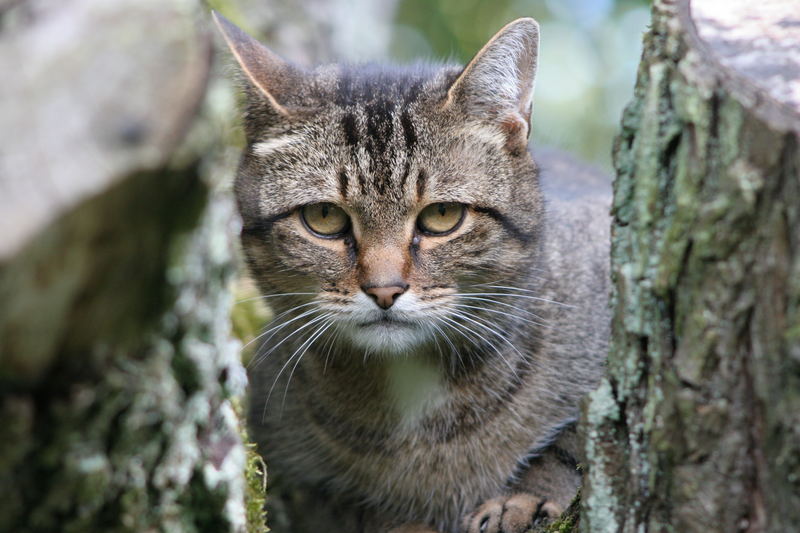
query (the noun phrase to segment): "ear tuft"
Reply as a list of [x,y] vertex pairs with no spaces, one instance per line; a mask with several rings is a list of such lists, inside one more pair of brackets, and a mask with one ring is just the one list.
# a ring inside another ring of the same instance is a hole
[[290,94],[291,86],[296,83],[301,74],[299,70],[282,59],[216,11],[212,9],[212,16],[243,73],[256,90],[268,100],[273,111],[281,115],[290,115],[289,111],[282,102],[285,95]]
[[523,135],[523,143],[529,134],[534,85],[538,60],[539,26],[533,18],[521,18],[506,25],[480,50],[464,69],[448,91],[446,106],[460,106],[467,115],[494,122],[504,130],[514,135]]

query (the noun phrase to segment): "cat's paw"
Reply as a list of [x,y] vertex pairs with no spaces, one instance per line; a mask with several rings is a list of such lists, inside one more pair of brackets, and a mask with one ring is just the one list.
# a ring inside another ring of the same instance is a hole
[[465,517],[462,524],[462,532],[467,533],[523,533],[533,527],[544,524],[558,517],[563,511],[558,505],[545,499],[526,493],[518,493],[512,495],[495,498],[487,501],[480,506],[472,513]]

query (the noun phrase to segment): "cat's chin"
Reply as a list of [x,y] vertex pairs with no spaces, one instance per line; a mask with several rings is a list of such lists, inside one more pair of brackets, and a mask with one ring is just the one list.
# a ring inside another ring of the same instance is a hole
[[348,325],[346,329],[348,337],[355,348],[362,349],[371,354],[399,355],[413,352],[425,343],[430,341],[429,332],[417,325],[410,322],[394,320],[376,320],[369,322]]

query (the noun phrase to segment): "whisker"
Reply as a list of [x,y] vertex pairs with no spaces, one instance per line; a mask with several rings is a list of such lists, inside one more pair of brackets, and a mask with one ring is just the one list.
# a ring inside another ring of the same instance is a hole
[[[455,311],[450,314],[452,316],[462,318],[492,333],[505,342],[521,357],[525,360],[525,357],[505,336],[486,324],[478,321],[480,318],[471,313]],[[493,347],[501,358],[509,367],[516,377],[516,371],[507,359],[502,354],[489,340],[482,336],[481,336],[487,344]],[[470,316],[471,316],[478,320],[473,320]]]
[[[478,349],[474,354],[481,360],[485,359],[481,355],[483,346],[475,341],[472,337],[472,335],[477,335],[483,342],[491,347],[497,354],[509,367],[514,375],[518,377],[516,373],[497,346],[493,344],[487,339],[481,335],[465,325],[460,324],[453,320],[442,316],[442,318],[448,321],[452,329],[457,332],[463,337],[473,343]],[[466,333],[461,329],[464,328],[470,335],[464,334]]]
[[323,375],[325,375],[327,369],[329,358],[331,354],[332,350],[338,341],[342,333],[342,328],[337,327],[337,331],[336,331],[335,335],[331,336],[331,340],[326,355],[323,368]]
[[525,318],[521,316],[486,307],[473,306],[464,304],[449,304],[449,307],[465,308],[488,312],[493,313],[520,320],[537,326],[544,327],[548,327],[547,325],[536,321]]
[[297,328],[279,342],[273,346],[265,353],[259,356],[257,361],[254,361],[254,368],[286,341],[294,335],[312,325],[333,315],[333,313],[327,313],[322,315],[315,317]]
[[282,374],[297,353],[310,341],[319,330],[329,324],[329,322],[324,322],[323,324],[317,327],[295,351],[285,362],[277,374],[267,394],[262,415],[262,421],[265,420],[267,407],[272,393],[276,385]]
[[472,293],[455,293],[450,296],[455,296],[472,295],[477,294],[485,296],[494,296],[513,297],[529,299],[533,300],[540,301],[569,308],[575,308],[576,306],[539,297],[524,294],[504,293],[495,293],[476,292]]
[[458,299],[465,300],[472,300],[486,302],[496,305],[507,307],[516,311],[530,315],[544,322],[547,320],[545,318],[527,309],[522,308],[505,302],[501,302],[496,300],[492,298],[488,298],[465,296],[461,295]]
[[[434,316],[434,321],[430,322],[430,326],[434,328],[444,339],[458,358],[459,365],[464,366],[463,361],[461,354],[446,333],[436,322],[441,317]],[[439,348],[441,354],[441,349],[439,345],[438,339],[436,335],[433,336],[435,340],[438,348]]]
[[[318,328],[312,336],[304,343],[306,346],[297,358],[288,378],[283,397],[281,407],[281,413],[283,412],[288,391],[292,378],[296,369],[303,357],[314,343],[321,336],[334,324],[334,320],[326,320],[320,328]],[[294,357],[294,353],[290,358],[289,361]]]
[[[525,293],[536,294],[539,292],[534,290],[520,287],[501,285],[488,285],[489,288],[521,292]],[[541,300],[549,303],[553,303],[558,305],[570,307],[576,307],[576,306],[552,300],[547,299],[540,297],[535,297]]]
[[473,334],[487,342],[485,338],[482,337],[466,326],[467,325],[460,324],[451,318],[452,314],[448,316],[439,316],[438,318],[447,322],[454,331],[458,332],[463,338],[471,342],[479,350],[484,347],[472,337]]
[[[246,348],[252,343],[257,341],[272,331],[280,329],[285,326],[302,317],[312,313],[314,310],[304,313],[292,320],[279,323],[279,324],[268,329],[258,335],[243,346],[242,349]],[[268,323],[270,324],[274,323],[282,317],[301,308],[316,304],[318,302],[311,302],[296,306],[288,310],[283,312],[274,318]],[[271,336],[263,341],[266,342]]]
[[262,299],[266,299],[278,297],[284,297],[302,295],[313,295],[318,294],[313,292],[296,292],[294,293],[278,293],[274,294],[262,295],[251,297],[236,301],[233,305],[236,305],[250,301]]

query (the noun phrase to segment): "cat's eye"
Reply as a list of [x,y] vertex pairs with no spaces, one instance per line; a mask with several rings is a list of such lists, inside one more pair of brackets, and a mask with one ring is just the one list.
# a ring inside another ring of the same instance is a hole
[[419,230],[426,234],[433,235],[445,235],[455,230],[462,223],[466,210],[464,204],[450,202],[446,203],[435,203],[428,206],[422,210],[418,217],[417,224]]
[[302,207],[301,212],[301,217],[305,225],[312,233],[325,238],[336,238],[342,236],[349,227],[350,221],[348,216],[343,209],[331,203],[324,203],[310,204]]

